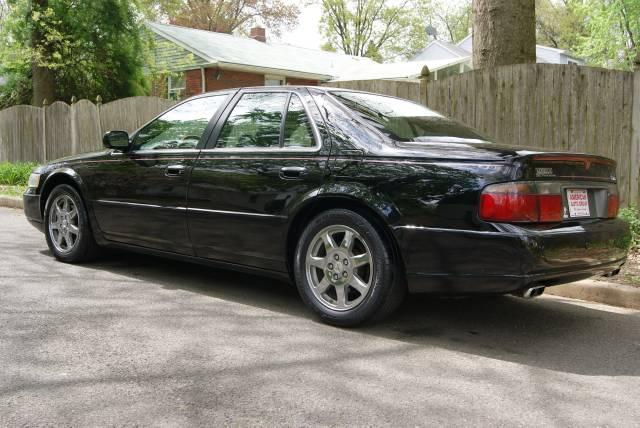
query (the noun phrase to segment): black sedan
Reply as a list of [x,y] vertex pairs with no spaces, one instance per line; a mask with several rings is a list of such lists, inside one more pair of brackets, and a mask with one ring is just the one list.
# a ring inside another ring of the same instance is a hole
[[260,87],[214,92],[186,100],[149,122],[130,137],[125,131],[111,131],[104,136],[105,151],[57,160],[35,170],[24,198],[25,216],[44,233],[51,252],[62,262],[79,262],[93,258],[101,247],[116,247],[274,276],[296,283],[303,301],[328,323],[345,326],[382,318],[398,307],[406,293],[469,294],[515,294],[531,297],[541,294],[545,287],[618,271],[626,258],[628,225],[617,218],[618,198],[614,161],[599,156],[531,151],[496,145],[473,130],[417,104],[392,97],[340,89],[305,87]]

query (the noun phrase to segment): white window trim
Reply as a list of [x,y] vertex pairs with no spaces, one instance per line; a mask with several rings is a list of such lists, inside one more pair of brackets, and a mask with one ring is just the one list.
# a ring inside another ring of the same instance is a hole
[[177,95],[176,99],[180,100],[182,96],[186,90],[186,75],[183,74],[183,80],[182,78],[183,85],[180,87],[173,87],[172,84],[172,77],[170,74],[167,78],[167,94],[169,99],[172,99],[171,95],[174,93]]
[[267,81],[272,80],[277,80],[281,82],[281,84],[276,86],[284,86],[287,84],[286,80],[286,76],[278,75],[264,75],[264,80],[265,86],[271,86],[267,84]]

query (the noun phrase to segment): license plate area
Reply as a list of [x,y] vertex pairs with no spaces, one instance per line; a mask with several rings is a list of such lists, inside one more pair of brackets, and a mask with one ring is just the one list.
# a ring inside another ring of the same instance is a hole
[[571,218],[584,218],[591,217],[591,213],[589,193],[591,193],[586,189],[566,189],[566,197],[569,216]]

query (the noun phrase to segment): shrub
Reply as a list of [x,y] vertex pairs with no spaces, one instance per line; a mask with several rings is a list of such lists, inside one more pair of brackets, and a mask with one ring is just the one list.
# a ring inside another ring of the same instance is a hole
[[37,164],[30,162],[22,162],[14,163],[4,162],[0,164],[0,185],[26,186],[28,181],[29,176]]
[[632,251],[636,251],[640,250],[640,210],[636,207],[631,206],[620,210],[619,217],[625,220],[629,223],[631,231],[631,241],[630,248]]

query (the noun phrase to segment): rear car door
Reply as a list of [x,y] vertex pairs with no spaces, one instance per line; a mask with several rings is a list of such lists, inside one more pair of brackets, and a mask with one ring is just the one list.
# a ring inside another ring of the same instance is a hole
[[193,254],[186,227],[186,201],[188,177],[207,136],[211,133],[216,113],[220,112],[231,93],[221,93],[188,100],[166,112],[140,129],[133,137],[130,151],[126,153],[114,151],[109,162],[94,165],[90,178],[91,196],[98,225],[106,239],[160,250],[185,254]]
[[211,139],[193,168],[188,196],[188,223],[195,253],[201,257],[277,271],[286,271],[286,241],[288,224],[296,209],[306,199],[318,192],[326,170],[329,146],[322,144],[316,121],[321,120],[318,110],[306,89],[290,90],[283,88],[257,88],[240,91],[227,108],[212,135]]

